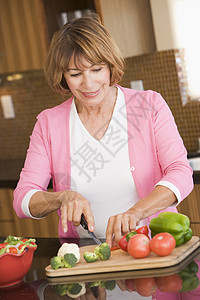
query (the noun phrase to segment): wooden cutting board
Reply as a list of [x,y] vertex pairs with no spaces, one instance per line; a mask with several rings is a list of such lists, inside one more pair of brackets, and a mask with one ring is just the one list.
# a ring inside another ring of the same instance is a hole
[[86,251],[93,251],[96,245],[85,246],[80,248],[81,258],[79,263],[73,268],[62,268],[55,270],[52,269],[50,265],[45,268],[47,278],[48,277],[54,277],[67,276],[89,274],[93,274],[109,272],[113,272],[135,270],[142,270],[149,269],[162,268],[172,266],[177,264],[184,260],[187,257],[196,249],[200,246],[200,242],[199,237],[193,236],[191,240],[185,244],[174,249],[170,256],[160,257],[152,253],[148,257],[140,259],[136,259],[132,257],[125,252],[120,249],[115,250],[111,252],[111,256],[109,260],[104,261],[100,260],[92,263],[88,263],[84,261],[83,254]]

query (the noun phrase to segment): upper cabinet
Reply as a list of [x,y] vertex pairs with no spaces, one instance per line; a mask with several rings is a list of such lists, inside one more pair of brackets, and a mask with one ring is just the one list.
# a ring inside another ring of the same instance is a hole
[[0,73],[19,71],[23,71],[33,69],[40,69],[42,66],[44,58],[46,55],[48,47],[47,32],[46,21],[44,17],[44,8],[41,0],[0,0]]
[[89,9],[98,13],[104,24],[108,29],[125,57],[129,57],[151,52],[156,51],[150,5],[149,0],[78,0],[74,1],[58,0],[0,0],[0,73],[23,71],[34,69],[41,69],[48,50],[50,41],[53,35],[59,28],[60,19],[61,13],[77,10],[84,10]]
[[99,0],[95,1],[96,5],[102,15],[102,19],[104,24],[110,32],[125,58],[156,51],[156,47],[154,34],[152,17],[151,13],[150,0]]

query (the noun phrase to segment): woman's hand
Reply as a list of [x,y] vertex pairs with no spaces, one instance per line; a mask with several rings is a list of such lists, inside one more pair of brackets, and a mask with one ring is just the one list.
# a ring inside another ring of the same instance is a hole
[[89,230],[93,232],[95,228],[94,218],[88,200],[86,199],[80,194],[74,191],[64,191],[61,196],[60,199],[61,219],[62,227],[64,232],[67,232],[68,228],[67,227],[67,221],[69,221],[73,222],[74,226],[78,226],[80,224],[81,218],[81,214],[85,214],[84,215],[87,221]]
[[142,218],[140,213],[132,208],[127,211],[110,217],[108,223],[106,233],[106,241],[111,247],[116,245],[119,241],[123,235],[135,229],[136,229],[137,224],[138,225]]

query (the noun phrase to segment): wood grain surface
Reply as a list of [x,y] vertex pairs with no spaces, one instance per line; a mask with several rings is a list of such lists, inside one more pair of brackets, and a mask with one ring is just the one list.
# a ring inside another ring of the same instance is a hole
[[194,250],[198,248],[200,245],[199,237],[193,236],[191,240],[185,244],[174,249],[170,256],[160,257],[152,253],[148,257],[140,259],[136,259],[130,256],[125,252],[120,249],[112,251],[110,259],[105,261],[100,260],[92,263],[86,263],[82,256],[85,251],[93,251],[96,245],[85,246],[80,248],[81,258],[79,263],[73,268],[62,268],[55,270],[51,269],[50,265],[45,268],[47,278],[48,277],[70,276],[74,275],[93,274],[109,272],[125,271],[134,270],[141,270],[159,268],[169,267],[178,264],[191,254]]

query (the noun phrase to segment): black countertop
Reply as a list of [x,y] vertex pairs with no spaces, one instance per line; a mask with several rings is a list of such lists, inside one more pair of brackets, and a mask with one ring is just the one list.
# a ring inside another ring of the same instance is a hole
[[[50,278],[46,277],[45,271],[45,267],[49,265],[51,257],[56,255],[61,243],[66,242],[74,242],[81,246],[89,245],[93,243],[91,239],[71,240],[60,240],[56,238],[36,238],[36,240],[38,247],[34,254],[33,260],[31,268],[21,283],[5,288],[0,288],[0,299],[6,300],[9,299],[45,299],[49,300],[54,299],[72,299],[66,295],[62,296],[58,294],[58,289],[62,288],[66,284],[77,281],[76,276],[73,276],[71,280],[67,277],[61,277],[56,279],[55,281]],[[95,280],[89,280],[83,276],[83,279],[78,281],[86,285],[86,294],[80,298],[76,298],[80,300],[109,299],[117,300],[126,299],[153,299],[151,298],[142,297],[135,291],[127,290],[127,284],[133,283],[139,277],[136,269],[136,273],[134,271],[103,273],[99,279],[97,274]],[[151,277],[156,280],[159,276],[159,275],[162,270],[162,276],[171,276],[184,269],[188,268],[188,264],[194,263],[200,266],[200,249],[198,248],[180,263],[174,267],[154,269],[152,276],[146,275],[145,277]],[[188,287],[194,290],[193,291],[172,293],[166,292],[160,292],[158,289],[157,292],[153,297],[154,300],[173,299],[182,299],[187,300],[200,299],[200,285],[194,289],[192,287],[193,280],[191,280],[191,271],[189,274]],[[87,284],[92,281],[112,281],[116,284],[112,291],[101,288],[95,287],[91,289]],[[143,283],[142,290],[146,288],[144,277],[140,281]],[[197,283],[200,276],[200,271],[197,274]],[[0,238],[0,242],[4,242],[4,238]],[[145,274],[149,274],[148,271],[144,270]],[[101,296],[97,295],[101,292]],[[105,278],[103,277],[105,273]]]

